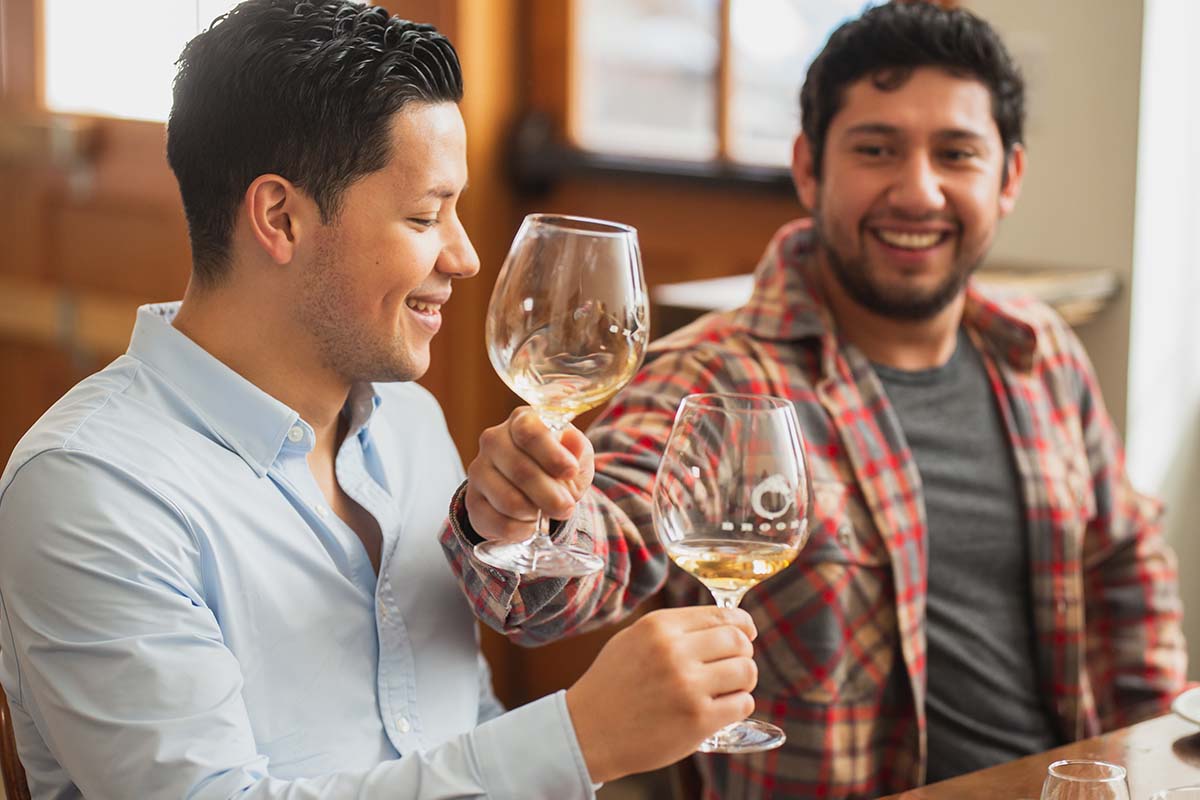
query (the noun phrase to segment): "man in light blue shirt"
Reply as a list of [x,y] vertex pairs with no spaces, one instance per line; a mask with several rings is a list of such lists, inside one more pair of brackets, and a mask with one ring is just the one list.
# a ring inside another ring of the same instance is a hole
[[[411,381],[424,372],[453,280],[473,276],[480,265],[455,210],[467,178],[459,66],[450,42],[432,30],[355,3],[249,0],[188,45],[180,60],[167,152],[181,187],[193,248],[193,275],[183,302],[141,308],[127,354],[71,390],[22,438],[0,480],[0,672],[33,796],[41,798],[586,798],[598,782],[672,762],[691,751],[706,734],[749,713],[754,675],[749,616],[708,607],[657,612],[617,635],[575,687],[505,714],[498,708],[477,646],[472,611],[456,586],[436,540],[444,510],[464,474],[435,400]],[[571,429],[556,454],[568,474],[591,469],[587,439]],[[528,488],[579,494],[572,482]]]

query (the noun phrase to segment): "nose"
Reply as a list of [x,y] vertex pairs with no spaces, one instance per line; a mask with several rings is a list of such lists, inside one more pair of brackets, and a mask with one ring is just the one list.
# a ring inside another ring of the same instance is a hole
[[437,266],[438,271],[453,278],[468,278],[477,274],[480,268],[479,257],[460,219],[455,215],[451,223],[442,227],[447,239],[444,244]]
[[928,153],[916,150],[901,165],[889,194],[889,200],[892,207],[906,216],[923,217],[943,210],[946,205],[946,200],[940,174],[932,162]]

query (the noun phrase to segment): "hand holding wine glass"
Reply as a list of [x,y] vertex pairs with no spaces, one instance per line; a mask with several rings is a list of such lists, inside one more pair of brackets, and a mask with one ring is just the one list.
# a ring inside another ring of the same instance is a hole
[[[657,475],[653,493],[653,524],[673,562],[706,585],[720,607],[735,608],[750,588],[786,568],[807,540],[812,493],[806,458],[794,406],[786,400],[768,396],[700,393],[682,399]],[[699,746],[702,752],[745,753],[779,747],[785,740],[783,731],[774,725],[750,719],[724,727]]]
[[[499,275],[489,305],[486,334],[489,355],[495,369],[510,388],[534,408],[544,424],[553,432],[561,432],[575,416],[606,401],[631,379],[641,363],[648,339],[648,305],[635,229],[616,223],[566,216],[535,214],[526,216]],[[474,547],[477,558],[497,568],[533,577],[573,577],[601,571],[604,562],[588,550],[557,545],[551,541],[540,508],[533,538],[525,542],[487,541]]]

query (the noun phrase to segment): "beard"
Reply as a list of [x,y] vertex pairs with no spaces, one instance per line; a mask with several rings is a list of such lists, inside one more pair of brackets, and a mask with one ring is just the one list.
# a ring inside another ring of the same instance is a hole
[[929,290],[889,288],[874,278],[864,247],[858,257],[847,257],[838,251],[818,209],[813,212],[814,234],[818,249],[841,287],[855,303],[880,316],[899,321],[923,321],[931,318],[948,306],[963,290],[967,282],[982,261],[984,252],[963,253],[960,229],[951,269],[938,285]]
[[306,273],[304,280],[304,297],[299,312],[304,329],[312,336],[324,367],[351,384],[365,382],[402,382],[415,380],[423,375],[429,364],[420,362],[404,343],[382,335],[368,326],[363,315],[356,312],[351,282],[353,278],[340,268],[339,249],[328,240],[320,244],[316,257]]

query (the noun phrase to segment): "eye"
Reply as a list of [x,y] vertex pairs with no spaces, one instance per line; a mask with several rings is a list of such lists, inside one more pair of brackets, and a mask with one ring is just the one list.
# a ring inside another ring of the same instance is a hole
[[964,162],[976,156],[973,151],[962,149],[949,149],[942,152],[942,158],[948,161],[955,162]]
[[440,221],[436,218],[410,217],[407,221],[425,228],[431,228],[437,225]]
[[884,145],[864,144],[854,146],[854,152],[869,158],[878,158],[890,154],[890,149]]

